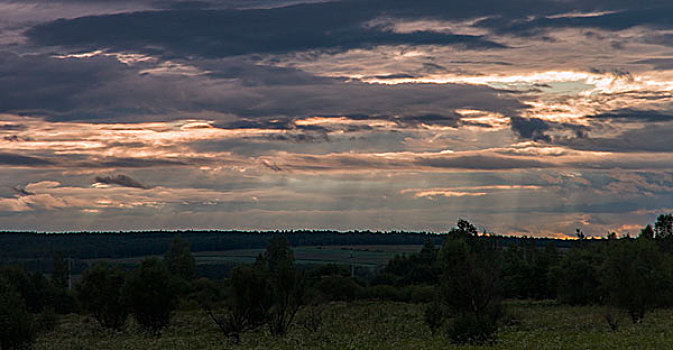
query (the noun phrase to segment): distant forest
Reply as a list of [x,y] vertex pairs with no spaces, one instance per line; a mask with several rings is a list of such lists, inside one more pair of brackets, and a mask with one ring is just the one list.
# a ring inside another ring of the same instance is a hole
[[[292,246],[347,245],[423,245],[428,239],[441,246],[446,234],[438,233],[415,232],[329,231],[295,230],[297,231],[173,231],[111,232],[38,233],[34,232],[0,232],[0,263],[20,259],[31,259],[50,258],[58,253],[73,259],[110,258],[114,259],[152,255],[162,255],[178,233],[188,242],[193,252],[242,249],[265,248],[272,237],[279,234],[286,236]],[[538,246],[544,246],[552,244],[558,248],[569,248],[570,241],[550,238],[534,238]],[[492,236],[501,246],[518,245],[520,241],[532,239],[524,237]]]

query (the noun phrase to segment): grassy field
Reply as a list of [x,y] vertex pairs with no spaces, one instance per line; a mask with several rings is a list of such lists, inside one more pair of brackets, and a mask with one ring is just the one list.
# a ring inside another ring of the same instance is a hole
[[571,307],[542,302],[513,302],[507,304],[508,316],[499,333],[499,342],[492,346],[452,346],[446,337],[440,335],[432,336],[422,320],[424,305],[384,302],[359,302],[351,304],[335,303],[325,305],[322,313],[324,322],[323,327],[317,332],[309,331],[301,325],[304,314],[299,315],[297,322],[288,335],[279,339],[274,339],[265,331],[244,334],[240,344],[233,344],[220,336],[216,328],[201,311],[178,311],[169,328],[159,337],[143,334],[131,321],[123,332],[112,332],[101,329],[91,318],[71,314],[61,319],[55,330],[38,338],[35,349],[255,349],[445,349],[449,348],[470,349],[486,348],[493,349],[673,349],[673,310],[663,310],[647,315],[642,324],[632,325],[625,317],[618,332],[610,331],[603,317],[604,309],[600,307]]
[[[306,246],[292,247],[296,264],[327,264],[331,263],[342,264],[352,264],[358,266],[377,267],[386,265],[388,261],[398,254],[406,254],[417,253],[423,247],[418,245],[356,245],[352,246]],[[266,249],[239,249],[237,250],[207,252],[194,252],[198,264],[217,263],[232,261],[237,263],[242,262],[254,262],[256,257]]]
[[[369,267],[384,267],[395,255],[416,253],[421,250],[422,245],[351,245],[347,246],[340,245],[336,246],[306,246],[292,247],[296,264],[327,264],[331,263]],[[261,248],[259,249],[241,249],[217,251],[205,251],[193,252],[198,265],[230,263],[253,263],[257,256],[266,250]],[[99,261],[105,261],[115,264],[137,266],[145,257],[144,256],[119,259],[93,259],[87,260],[88,264],[92,265]]]

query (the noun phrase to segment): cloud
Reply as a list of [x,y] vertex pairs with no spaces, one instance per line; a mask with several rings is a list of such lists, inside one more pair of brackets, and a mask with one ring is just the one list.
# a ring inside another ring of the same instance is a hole
[[20,196],[26,196],[33,195],[36,194],[27,190],[23,187],[19,186],[15,186],[12,188],[15,193]]
[[[381,9],[369,2],[345,1],[325,3],[307,4],[270,9],[234,10],[184,10],[139,12],[78,18],[70,20],[60,20],[39,25],[29,30],[27,35],[33,43],[41,45],[65,45],[83,48],[103,47],[126,51],[132,50],[146,52],[148,46],[163,48],[166,55],[199,55],[203,57],[224,57],[257,53],[280,53],[300,50],[323,49],[345,49],[378,45],[423,44],[455,45],[485,48],[500,48],[504,46],[479,36],[446,34],[433,32],[395,33],[375,27],[369,28],[363,25]],[[302,25],[296,25],[299,18]]]
[[549,136],[544,134],[544,132],[550,129],[549,123],[543,120],[536,118],[526,118],[512,117],[511,119],[510,117],[512,130],[516,132],[520,137],[535,140],[549,141],[551,140]]
[[144,189],[148,189],[152,186],[145,185],[134,179],[129,176],[122,174],[118,174],[116,175],[100,176],[96,176],[94,180],[95,184],[117,185],[127,187],[137,188]]
[[532,159],[508,157],[502,157],[487,155],[472,155],[468,156],[444,157],[420,158],[416,163],[419,165],[437,168],[469,169],[482,170],[517,169],[540,168],[544,168],[553,167],[554,165],[536,159]]
[[54,164],[52,161],[45,159],[36,157],[20,155],[16,154],[0,153],[0,164],[4,165],[17,166],[48,166]]
[[585,117],[591,119],[604,120],[608,119],[625,122],[640,122],[644,121],[648,122],[665,121],[669,121],[673,120],[673,112],[667,111],[645,110],[623,109],[619,109]]
[[613,9],[612,11],[596,12],[583,15],[571,15],[545,16],[541,13],[533,17],[523,18],[491,17],[478,22],[477,26],[488,28],[498,32],[514,33],[521,35],[527,35],[536,34],[543,30],[558,28],[600,28],[610,30],[623,30],[642,25],[661,28],[670,28],[673,24],[671,17],[673,13],[673,6],[666,2],[651,1],[641,6],[625,6],[616,3],[612,6],[603,3],[603,9]]
[[[20,56],[9,52],[0,53],[0,112],[43,114],[53,121],[73,120],[114,121],[130,120],[141,121],[184,119],[184,113],[207,113],[214,118],[222,118],[227,128],[260,127],[270,128],[272,123],[283,129],[287,124],[259,120],[265,118],[276,120],[280,117],[301,117],[317,115],[350,115],[363,114],[375,116],[416,115],[445,115],[448,109],[479,109],[503,113],[516,113],[525,106],[516,99],[490,87],[465,84],[404,84],[392,86],[362,83],[355,81],[348,82],[335,78],[314,77],[302,71],[257,66],[253,64],[235,60],[219,62],[219,70],[230,73],[198,76],[138,74],[138,69],[120,62],[114,57],[97,55],[78,58],[58,58],[41,55]],[[237,121],[231,119],[244,118]]]
[[[589,137],[558,140],[558,144],[567,147],[580,150],[601,151],[627,153],[639,153],[643,152],[666,153],[670,153],[673,149],[670,142],[673,129],[673,123],[668,122],[650,125],[646,125],[640,128],[636,129],[625,130],[614,136],[608,137]],[[657,119],[656,115],[643,116],[645,119],[650,118]]]

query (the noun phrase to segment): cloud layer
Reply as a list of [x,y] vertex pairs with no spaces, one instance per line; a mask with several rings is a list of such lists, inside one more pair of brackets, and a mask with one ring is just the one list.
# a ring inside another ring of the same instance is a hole
[[79,1],[0,1],[0,198],[0,229],[63,230],[212,228],[271,229],[293,228],[445,230],[461,216],[492,232],[534,235],[569,235],[577,228],[597,236],[609,231],[633,234],[659,214],[670,210],[673,193],[673,150],[669,136],[673,128],[672,6],[667,1],[501,1],[483,0],[460,2],[367,0],[317,1]]

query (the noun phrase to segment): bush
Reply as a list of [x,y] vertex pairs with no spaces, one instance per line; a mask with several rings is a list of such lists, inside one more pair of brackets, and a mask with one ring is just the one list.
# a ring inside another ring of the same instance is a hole
[[182,239],[181,235],[176,235],[170,246],[168,251],[164,254],[164,260],[169,270],[173,275],[181,278],[188,282],[194,280],[197,276],[196,262],[191,252],[189,243]]
[[360,292],[358,298],[363,299],[379,300],[396,301],[404,301],[409,300],[404,290],[400,288],[388,285],[377,285],[360,289]]
[[426,308],[424,312],[424,320],[429,327],[433,335],[442,327],[445,321],[444,310],[439,299],[434,299],[433,302],[429,303]]
[[434,298],[436,294],[434,286],[424,285],[414,286],[409,287],[410,289],[410,302],[415,303],[426,303],[431,302]]
[[431,328],[437,328],[440,323],[436,318],[440,315],[451,315],[453,320],[448,332],[455,343],[481,343],[495,340],[500,307],[500,297],[498,285],[498,273],[499,257],[497,246],[487,238],[477,236],[477,230],[467,221],[459,220],[458,227],[453,229],[448,236],[439,252],[438,260],[442,273],[440,278],[438,306],[445,309],[441,314],[435,314],[431,312],[425,318]]
[[550,273],[557,288],[557,297],[559,302],[574,305],[583,305],[595,303],[599,301],[602,294],[600,288],[600,279],[598,270],[603,261],[603,255],[588,248],[572,248],[562,259],[560,265],[551,269]]
[[219,294],[216,288],[213,284],[207,286],[204,282],[203,294],[207,299],[203,300],[202,305],[205,311],[215,323],[223,334],[237,343],[240,338],[240,334],[244,332],[258,329],[268,321],[268,313],[271,306],[271,301],[265,276],[252,266],[246,265],[238,265],[232,272],[228,293],[228,297],[224,305],[220,305],[217,295]]
[[125,274],[118,268],[112,268],[104,264],[99,264],[87,270],[83,273],[81,282],[76,287],[76,292],[77,298],[83,309],[93,315],[102,327],[120,330],[122,328],[129,314],[128,307],[123,303],[122,298],[121,290],[125,282]]
[[162,261],[156,258],[148,258],[142,262],[140,268],[130,274],[122,289],[122,299],[124,304],[128,306],[131,313],[139,324],[147,331],[155,334],[159,332],[169,324],[174,309],[177,303],[177,297],[171,275],[168,269]]
[[42,310],[42,312],[34,316],[35,331],[40,333],[44,333],[52,331],[55,329],[58,321],[57,315],[54,309],[50,307],[47,307]]
[[6,281],[0,278],[0,348],[3,350],[30,348],[35,336],[35,331],[30,313],[26,309],[25,304],[20,294]]
[[269,242],[264,254],[259,256],[255,264],[256,268],[262,270],[266,277],[272,302],[271,306],[268,313],[268,323],[271,334],[275,336],[281,336],[285,334],[292,323],[297,312],[304,301],[305,293],[305,279],[302,273],[298,272],[295,268],[294,263],[294,257],[289,242],[285,236],[275,236]]
[[606,258],[601,271],[602,283],[608,297],[606,301],[608,305],[619,308],[627,312],[634,323],[640,322],[647,312],[664,303],[666,294],[671,284],[670,270],[667,265],[662,254],[657,246],[652,240],[643,239],[635,240],[621,240],[610,242]]
[[47,279],[40,273],[29,274],[23,266],[16,266],[8,265],[0,268],[0,278],[4,278],[6,282],[10,284],[21,296],[25,302],[27,310],[32,313],[40,313],[46,305],[50,303],[51,295],[55,294],[55,290],[50,285]]
[[475,344],[493,343],[496,339],[497,329],[497,324],[492,319],[498,317],[494,315],[486,318],[479,319],[476,314],[468,313],[464,313],[454,318],[448,330],[448,334],[454,343],[460,344],[464,344],[468,343]]
[[224,334],[237,342],[242,332],[256,329],[265,324],[269,326],[270,333],[274,336],[282,336],[287,332],[305,298],[305,279],[302,274],[297,272],[294,265],[294,258],[287,239],[282,236],[276,236],[270,240],[265,252],[259,256],[254,265],[239,265],[232,272],[229,289],[229,296],[223,312],[216,304],[203,306],[206,311]]
[[315,288],[324,294],[330,297],[330,300],[351,301],[360,293],[362,286],[358,284],[354,278],[336,275],[322,277],[320,281],[315,284]]

